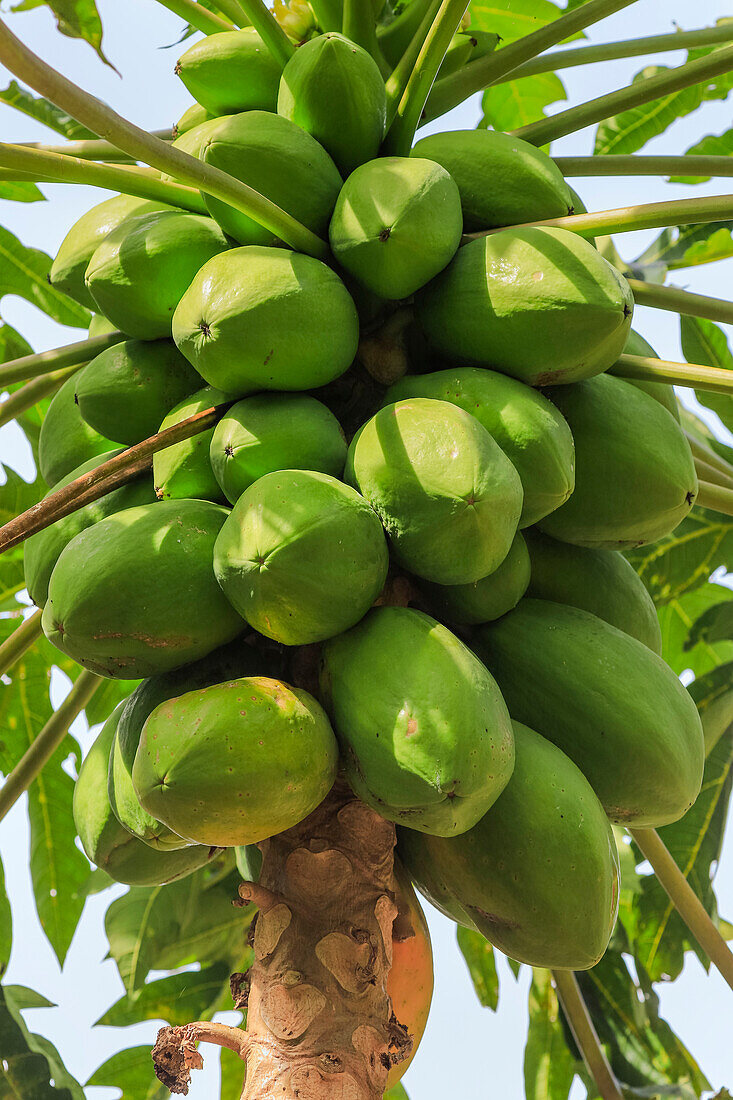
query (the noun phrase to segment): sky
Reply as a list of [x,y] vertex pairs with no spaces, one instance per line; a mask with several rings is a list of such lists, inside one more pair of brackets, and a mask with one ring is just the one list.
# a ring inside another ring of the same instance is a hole
[[[30,1028],[47,1036],[58,1046],[69,1070],[82,1082],[117,1049],[153,1041],[159,1021],[124,1029],[92,1028],[93,1022],[124,992],[113,961],[107,960],[102,914],[115,894],[112,890],[89,901],[61,973],[36,919],[30,887],[26,806],[23,798],[0,826],[0,848],[13,907],[15,938],[6,981],[37,988],[59,1006],[25,1013]],[[527,1024],[527,967],[516,981],[501,958],[499,1013],[480,1008],[455,940],[455,926],[427,906],[435,956],[436,990],[426,1035],[403,1082],[413,1100],[442,1100],[449,1095],[474,1100],[497,1096],[518,1100],[523,1096],[522,1057]],[[184,47],[175,47],[182,23],[152,0],[97,0],[105,31],[105,51],[123,78],[101,64],[87,44],[60,36],[46,7],[8,17],[11,29],[45,59],[139,125],[155,130],[174,123],[191,101],[172,69]],[[730,1055],[730,991],[715,971],[708,978],[695,958],[689,958],[682,976],[674,985],[658,986],[662,1013],[691,1049],[714,1086],[733,1085],[733,1066]],[[50,201],[25,205],[0,201],[0,221],[25,243],[53,254],[73,221],[109,194],[88,187],[43,186]],[[730,13],[727,4],[715,0],[642,0],[591,29],[588,41],[601,42],[705,26]],[[573,180],[589,210],[730,190],[725,179],[691,189],[652,178]],[[730,101],[710,104],[677,123],[643,150],[651,154],[684,150],[704,133],[720,134],[731,126]],[[564,78],[570,101],[576,103],[627,84],[641,66],[639,58],[568,70]],[[2,317],[20,330],[38,352],[82,337],[76,330],[62,329],[24,301],[8,296],[2,302]],[[665,359],[681,360],[678,323],[675,315],[638,307],[633,324]],[[674,284],[705,294],[729,297],[733,260],[675,273]],[[7,141],[56,141],[44,128],[0,104],[0,139]],[[33,470],[28,448],[13,424],[0,429],[0,459],[30,478]],[[729,834],[715,885],[722,914],[733,920],[733,843]],[[209,1100],[218,1095],[217,1055],[211,1049],[206,1068],[193,1079],[189,1100]],[[473,127],[481,116],[477,98],[420,132]],[[592,150],[593,130],[588,128],[553,145],[555,155],[586,154]],[[616,241],[627,260],[637,256],[656,233],[626,234]],[[60,673],[53,680],[54,705],[58,705],[70,685]],[[72,728],[86,751],[93,738],[81,719]],[[118,1090],[89,1088],[88,1100],[114,1100]],[[657,55],[658,64],[680,64],[684,54]],[[576,1083],[573,1100],[585,1093]],[[682,396],[690,405],[695,402],[687,390]]]

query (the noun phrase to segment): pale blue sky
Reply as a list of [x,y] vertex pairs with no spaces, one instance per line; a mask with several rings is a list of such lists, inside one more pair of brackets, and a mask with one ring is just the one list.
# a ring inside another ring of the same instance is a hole
[[[112,892],[90,899],[61,974],[36,920],[28,872],[28,837],[25,800],[21,800],[1,825],[0,846],[13,906],[15,939],[7,980],[39,989],[60,1007],[25,1013],[30,1027],[46,1035],[58,1046],[70,1071],[82,1081],[117,1049],[154,1040],[156,1021],[125,1029],[91,1028],[92,1023],[123,992],[114,964],[107,960],[102,918]],[[404,1081],[412,1100],[484,1100],[489,1097],[521,1100],[528,974],[516,982],[501,959],[501,995],[498,1015],[479,1007],[449,921],[429,911],[436,963],[436,995],[425,1039]],[[160,49],[178,38],[181,22],[151,0],[97,0],[105,29],[105,50],[124,78],[101,65],[87,45],[58,36],[47,8],[8,17],[12,29],[47,60],[140,125],[157,129],[171,124],[189,104],[189,97],[172,72],[180,48]],[[689,1045],[716,1088],[733,1085],[733,1061],[730,1055],[730,992],[716,973],[707,978],[696,960],[690,959],[679,982],[661,989],[661,1011]],[[9,227],[26,243],[52,253],[74,220],[109,193],[78,187],[47,186],[48,203],[27,205],[0,202],[0,223]],[[675,22],[685,29],[708,25],[731,12],[722,0],[642,0],[591,30],[591,41],[605,41],[670,31]],[[651,179],[576,181],[589,210],[690,194],[690,189]],[[648,152],[682,151],[703,133],[721,133],[731,126],[730,102],[709,104],[649,145]],[[568,71],[565,79],[571,101],[577,102],[628,83],[641,64],[635,59]],[[26,302],[6,297],[1,312],[39,350],[72,341],[77,333],[56,326]],[[634,324],[665,358],[681,358],[675,315],[639,308]],[[678,274],[674,281],[698,292],[730,297],[732,261]],[[0,105],[0,135],[4,141],[54,140],[44,128]],[[0,430],[0,460],[30,476],[29,452],[12,424]],[[729,837],[717,883],[721,911],[733,919],[733,844]],[[189,1095],[192,1100],[209,1100],[218,1095],[217,1057],[212,1051],[204,1072],[196,1075]],[[430,129],[474,126],[480,111],[475,100]],[[554,153],[587,153],[592,147],[591,129],[557,143]],[[631,259],[655,234],[642,233],[622,237],[622,253]],[[89,1100],[114,1100],[115,1089],[89,1089]],[[728,191],[727,180],[698,187],[697,194]],[[53,683],[56,705],[69,686],[60,674]],[[79,722],[74,730],[86,749],[92,737]],[[683,54],[659,55],[659,64],[679,64]]]

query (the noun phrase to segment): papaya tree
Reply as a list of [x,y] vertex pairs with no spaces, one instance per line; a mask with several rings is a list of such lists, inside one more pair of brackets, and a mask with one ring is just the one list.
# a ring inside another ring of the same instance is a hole
[[[718,193],[733,170],[731,129],[674,148],[674,123],[727,96],[733,86],[733,20],[605,42],[604,19],[645,9],[644,0],[274,0],[149,0],[135,28],[144,60],[155,3],[168,10],[177,55],[172,76],[188,105],[172,128],[140,127],[24,43],[25,9],[50,8],[61,34],[92,46],[100,73],[116,59],[94,0],[25,0],[0,19],[0,62],[11,76],[0,100],[53,133],[51,141],[0,142],[0,194],[10,224],[19,204],[50,202],[65,225],[53,257],[3,227],[0,296],[21,296],[62,332],[55,347],[0,321],[0,423],[8,438],[0,500],[0,820],[30,822],[29,872],[37,918],[60,964],[93,907],[125,991],[99,1025],[160,1021],[155,1045],[124,1046],[79,1082],[65,1065],[78,1054],[30,1031],[22,1013],[51,1001],[16,981],[10,952],[30,919],[22,896],[0,890],[0,1097],[71,1100],[111,1087],[130,1100],[201,1094],[195,1073],[221,1048],[221,1100],[403,1100],[434,995],[430,923],[436,909],[451,921],[479,1003],[500,1012],[497,957],[527,978],[530,1006],[523,1072],[527,1099],[729,1096],[660,1014],[660,998],[693,956],[733,989],[732,929],[714,889],[733,778],[733,447],[732,302],[676,284],[733,257],[733,195]],[[644,180],[644,201],[608,208],[593,192]],[[633,80],[609,90],[596,63],[641,58]],[[76,219],[65,217],[69,185],[96,187],[99,200]],[[483,1096],[489,1071],[477,1056],[459,1088]],[[19,442],[33,459],[28,479],[13,466]],[[641,330],[648,335],[682,351],[662,359]],[[633,232],[649,232],[643,252],[627,245]]]

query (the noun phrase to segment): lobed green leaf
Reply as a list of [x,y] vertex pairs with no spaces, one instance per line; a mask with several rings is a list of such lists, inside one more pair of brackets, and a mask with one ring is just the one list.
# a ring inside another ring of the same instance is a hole
[[76,140],[93,138],[97,136],[47,99],[35,95],[18,84],[16,80],[11,80],[7,87],[0,90],[0,102],[12,107],[48,127],[68,140]]
[[473,930],[460,926],[456,929],[458,944],[466,962],[480,1004],[495,1011],[498,1005],[499,993],[499,984],[493,947],[481,934]]
[[561,1020],[561,1011],[549,971],[534,967],[529,996],[529,1026],[524,1055],[524,1079],[526,1100],[567,1100],[578,1066],[575,1054],[568,1048]]

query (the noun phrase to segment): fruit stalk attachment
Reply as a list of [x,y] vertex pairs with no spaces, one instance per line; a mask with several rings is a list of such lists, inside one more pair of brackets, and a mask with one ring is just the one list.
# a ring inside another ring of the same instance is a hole
[[433,0],[399,61],[385,83],[387,98],[387,127],[391,125],[414,68],[422,46],[437,15],[441,4],[441,0]]
[[733,517],[733,489],[702,480],[699,483],[699,490],[695,503],[701,507]]
[[733,954],[690,885],[683,872],[678,866],[656,830],[648,828],[628,829],[631,836],[652,868],[658,880],[693,937],[707,954],[729,986],[733,991]]
[[559,1000],[576,1043],[581,1053],[587,1069],[594,1081],[600,1097],[604,1100],[623,1100],[623,1095],[601,1045],[574,973],[568,970],[552,970],[552,976]]
[[223,31],[230,31],[234,29],[232,24],[215,13],[208,10],[194,0],[156,0],[163,6],[189,23],[196,29],[207,35]]
[[725,393],[733,393],[733,371],[722,368],[715,368],[697,364],[679,363],[641,356],[623,354],[607,372],[624,378],[667,383],[674,385],[693,387],[697,389]]
[[457,106],[473,94],[514,74],[518,67],[574,34],[628,6],[637,0],[586,0],[588,1],[536,31],[523,37],[490,55],[479,59],[436,83],[427,101],[420,124],[431,121]]
[[13,74],[94,132],[107,139],[134,158],[175,177],[181,182],[203,190],[246,214],[295,249],[323,259],[328,251],[326,244],[306,227],[263,195],[220,170],[205,164],[134,125],[99,100],[81,89],[44,62],[24,45],[0,19],[0,60]]
[[4,401],[0,403],[0,427],[9,422],[44,398],[49,396],[56,392],[66,380],[83,366],[83,362],[71,366],[52,371],[34,379],[14,392]]
[[1,821],[22,794],[26,791],[64,739],[72,723],[85,707],[103,681],[101,677],[84,669],[79,675],[67,697],[47,722],[17,764],[8,775],[0,793],[0,819]]
[[545,145],[559,138],[611,117],[616,114],[648,103],[701,82],[710,80],[716,76],[730,72],[733,67],[733,46],[726,46],[703,57],[635,83],[616,91],[595,98],[577,106],[512,131],[514,135],[539,146]]
[[[723,472],[716,466],[709,464],[706,460],[695,456],[694,459],[695,467],[699,482],[703,482],[733,490],[733,476]],[[733,474],[733,468],[730,473]]]
[[78,365],[91,359],[106,349],[124,340],[123,334],[117,330],[44,352],[31,354],[7,361],[0,366],[0,389],[8,385],[42,376],[68,366]]
[[[284,1096],[308,1096],[309,1100],[329,1100],[336,1095],[355,1100],[382,1100],[390,1067],[407,1057],[411,1044],[406,1028],[395,1019],[386,990],[387,975],[391,965],[393,923],[398,914],[393,864],[394,826],[355,798],[346,784],[337,783],[327,799],[300,824],[259,844],[264,860],[259,882],[241,884],[239,904],[255,903],[259,909],[254,925],[254,963],[246,979],[233,977],[237,1008],[247,1008],[247,1031],[214,1036],[212,1041],[237,1049],[248,1067],[242,1100],[279,1100]],[[161,1029],[154,1054],[157,1074],[173,1092],[186,1092],[191,1069],[201,1065],[192,1043],[212,1036],[196,1032],[210,1025],[193,1024],[189,1035],[186,1028]]]
[[14,664],[34,643],[41,636],[41,619],[42,613],[40,609],[21,622],[21,623],[0,646],[0,676],[4,675]]
[[733,303],[725,300],[697,294],[672,286],[655,284],[635,279],[629,278],[628,282],[633,294],[636,304],[648,306],[686,315],[700,317],[724,323],[733,323]]
[[[150,467],[153,455],[169,446],[189,438],[215,426],[234,401],[230,401],[201,411],[131,447],[51,494],[0,528],[0,554],[20,544],[32,535],[128,482]],[[68,368],[69,373],[78,368]]]
[[240,0],[240,6],[272,56],[283,68],[295,51],[295,47],[270,11],[261,0]]
[[554,162],[565,177],[626,176],[649,176],[722,177],[733,176],[733,157],[722,155],[690,155],[672,156],[618,155],[554,157]]

